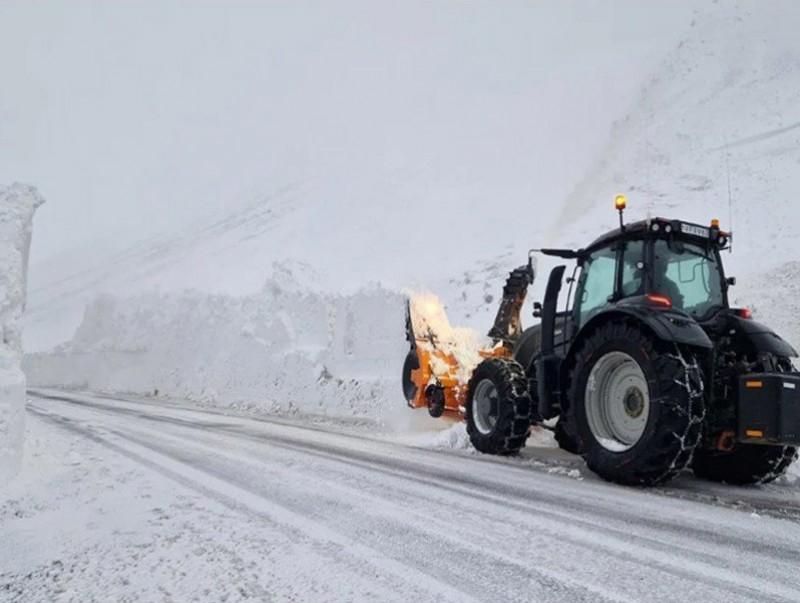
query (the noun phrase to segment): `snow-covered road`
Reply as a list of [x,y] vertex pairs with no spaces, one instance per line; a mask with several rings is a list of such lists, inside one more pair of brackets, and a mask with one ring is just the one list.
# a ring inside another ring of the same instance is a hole
[[163,599],[385,600],[656,601],[800,601],[798,497],[791,490],[703,488],[692,480],[680,481],[670,489],[647,491],[617,487],[591,478],[549,473],[525,463],[407,446],[351,428],[240,416],[144,401],[105,399],[94,395],[32,395],[28,410],[35,459],[49,456],[46,493],[23,474],[22,486],[0,501],[0,599],[22,600]]

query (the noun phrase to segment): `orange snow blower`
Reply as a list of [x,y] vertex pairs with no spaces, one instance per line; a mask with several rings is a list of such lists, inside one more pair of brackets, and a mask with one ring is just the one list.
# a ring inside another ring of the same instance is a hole
[[533,283],[535,272],[533,257],[529,257],[529,263],[511,272],[503,289],[503,297],[493,326],[488,334],[492,344],[482,347],[471,330],[451,327],[438,298],[428,295],[408,299],[406,310],[406,336],[411,348],[405,359],[402,376],[404,394],[410,408],[427,408],[430,415],[435,418],[444,416],[464,420],[468,382],[476,366],[485,358],[511,358],[513,347],[521,332],[520,313],[524,303],[529,285]]

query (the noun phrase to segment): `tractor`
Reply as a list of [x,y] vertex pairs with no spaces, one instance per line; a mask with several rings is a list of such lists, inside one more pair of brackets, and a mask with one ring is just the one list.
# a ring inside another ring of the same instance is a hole
[[[582,249],[532,249],[527,263],[509,274],[488,344],[468,362],[456,346],[420,320],[409,303],[406,319],[406,335],[411,348],[404,362],[402,378],[404,394],[411,408],[426,408],[433,417],[447,416],[464,420],[471,443],[482,453],[511,456],[524,447],[532,425],[551,428],[560,447],[583,457],[591,470],[608,481],[626,485],[650,486],[664,484],[689,467],[699,478],[739,485],[770,482],[783,474],[797,457],[796,446],[800,445],[800,376],[791,363],[798,353],[776,333],[753,319],[750,309],[730,307],[729,290],[737,282],[724,274],[721,252],[730,248],[733,234],[722,230],[717,219],[707,226],[659,217],[624,224],[625,197],[614,199],[621,225]],[[542,303],[533,303],[538,323],[523,330],[520,317],[528,289],[536,277],[536,253],[575,263],[571,275],[565,278],[566,262],[551,270]],[[563,284],[569,285],[563,310],[558,307]]]

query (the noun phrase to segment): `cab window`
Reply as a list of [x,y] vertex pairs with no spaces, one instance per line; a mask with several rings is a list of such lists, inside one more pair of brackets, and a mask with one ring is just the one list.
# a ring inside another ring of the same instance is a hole
[[692,243],[670,242],[658,239],[654,246],[654,266],[653,283],[655,292],[668,296],[675,308],[685,311],[697,319],[701,319],[724,305],[722,278],[716,254]]
[[595,252],[588,256],[584,263],[580,282],[581,286],[577,302],[577,314],[579,323],[584,324],[595,314],[609,304],[608,298],[613,295],[615,291],[617,260],[617,249],[606,248]]
[[644,278],[645,274],[644,253],[644,241],[631,241],[626,244],[624,248],[622,260],[622,274],[621,293],[622,297],[629,297],[643,294],[644,290]]

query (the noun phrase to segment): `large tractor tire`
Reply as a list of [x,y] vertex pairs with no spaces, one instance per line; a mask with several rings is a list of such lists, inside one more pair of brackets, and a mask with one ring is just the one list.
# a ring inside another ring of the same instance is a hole
[[498,455],[509,455],[517,453],[525,444],[531,423],[531,409],[532,405],[528,390],[527,378],[521,365],[513,360],[498,358],[490,358],[481,362],[475,370],[469,383],[466,406],[467,432],[474,447],[481,452]]
[[590,469],[606,480],[626,485],[652,486],[664,483],[678,475],[688,464],[701,435],[701,428],[704,415],[704,389],[701,369],[692,354],[650,337],[634,325],[623,322],[613,322],[602,327],[586,340],[577,354],[570,384],[570,402],[576,428],[579,447]]
[[565,414],[559,417],[554,430],[554,438],[561,449],[573,454],[581,454],[580,442],[577,436],[574,432],[574,428],[569,416]]
[[[773,481],[784,474],[789,467],[797,458],[797,448],[786,446],[770,446],[747,444],[735,444],[732,450],[726,451],[698,447],[694,454],[692,468],[696,476],[711,481],[720,482],[736,485],[765,484]],[[759,370],[766,372],[795,372],[790,358],[770,355],[763,360]]]
[[738,485],[761,484],[768,483],[783,475],[798,455],[795,447],[781,446],[769,446],[749,444],[736,444],[730,452],[705,449],[696,449],[692,464],[692,468],[696,476],[712,481]]

